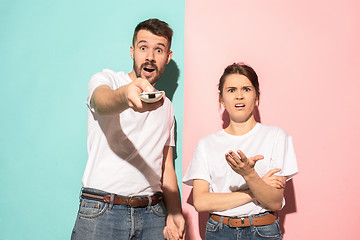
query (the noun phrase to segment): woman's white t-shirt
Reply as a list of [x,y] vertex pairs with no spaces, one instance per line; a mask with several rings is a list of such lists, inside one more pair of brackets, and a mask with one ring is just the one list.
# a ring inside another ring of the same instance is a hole
[[[264,159],[258,161],[255,166],[256,171],[260,177],[264,176],[269,170],[276,168],[280,168],[281,172],[275,175],[286,176],[288,180],[294,176],[297,172],[297,164],[292,139],[283,129],[277,127],[267,126],[257,123],[251,131],[241,136],[230,135],[223,130],[203,138],[199,142],[194,153],[193,158],[182,181],[187,185],[192,186],[194,179],[201,179],[209,182],[209,192],[220,193],[230,193],[240,190],[249,189],[243,177],[231,169],[225,158],[225,154],[230,150],[236,151],[241,149],[247,157],[252,157],[256,155],[263,155]],[[244,205],[231,209],[219,212],[211,212],[219,215],[239,217],[262,213],[268,210],[255,200]],[[283,199],[283,205],[285,204]]]

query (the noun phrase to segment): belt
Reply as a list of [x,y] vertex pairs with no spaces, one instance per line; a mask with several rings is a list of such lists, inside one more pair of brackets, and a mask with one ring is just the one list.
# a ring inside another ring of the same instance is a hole
[[[155,205],[164,199],[161,193],[158,193],[154,195],[149,197],[145,196],[125,197],[116,195],[114,195],[113,204],[122,205],[126,205],[132,207],[144,207],[149,205],[149,198],[151,198],[151,205]],[[82,197],[96,200],[100,200],[106,203],[110,204],[111,202],[111,196],[110,194],[104,195],[100,195],[92,193],[82,192]]]
[[[223,216],[223,223],[231,227],[247,227],[251,226],[250,221],[248,217],[239,218],[227,217]],[[272,211],[268,214],[263,216],[256,217],[252,217],[252,221],[254,226],[259,226],[273,224],[277,218],[277,217]],[[209,217],[218,222],[221,222],[221,216],[219,215],[211,214]]]

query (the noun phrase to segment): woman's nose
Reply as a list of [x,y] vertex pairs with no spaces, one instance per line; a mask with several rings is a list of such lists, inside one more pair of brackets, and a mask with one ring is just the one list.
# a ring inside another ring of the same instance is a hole
[[236,91],[236,96],[235,94],[236,99],[243,99],[243,95],[242,91]]

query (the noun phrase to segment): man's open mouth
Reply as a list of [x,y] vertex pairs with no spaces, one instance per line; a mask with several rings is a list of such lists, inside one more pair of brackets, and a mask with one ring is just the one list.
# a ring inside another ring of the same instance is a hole
[[155,68],[149,67],[144,67],[143,69],[146,71],[151,73],[151,72],[155,71]]
[[157,70],[157,66],[155,64],[147,62],[148,63],[143,64],[142,67],[143,70],[149,73],[151,73]]

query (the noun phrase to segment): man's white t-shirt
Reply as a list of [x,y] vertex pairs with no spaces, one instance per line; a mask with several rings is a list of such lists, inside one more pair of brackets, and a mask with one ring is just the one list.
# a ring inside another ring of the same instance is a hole
[[[264,159],[257,162],[255,166],[256,171],[260,177],[264,176],[269,170],[280,167],[281,171],[278,176],[287,176],[287,181],[297,173],[297,167],[296,158],[291,137],[285,131],[280,128],[267,126],[257,123],[251,131],[241,136],[230,135],[223,130],[203,138],[199,142],[194,152],[193,158],[183,179],[184,184],[192,186],[194,179],[201,179],[209,182],[209,192],[220,193],[230,193],[240,190],[249,189],[243,177],[231,169],[225,158],[225,154],[230,150],[236,151],[241,149],[247,157],[252,157],[258,155],[263,155]],[[261,213],[267,211],[258,201],[253,201],[242,206],[227,210],[213,213],[225,216],[240,217]]]
[[90,80],[88,87],[88,95],[87,104],[89,108],[88,113],[88,136],[87,140],[88,156],[88,160],[82,180],[83,187],[93,188],[124,196],[151,195],[157,192],[162,192],[161,187],[162,168],[163,158],[163,150],[165,146],[174,146],[174,114],[172,105],[169,99],[165,100],[163,106],[155,110],[142,113],[136,112],[130,108],[116,115],[99,116],[90,106],[90,100],[95,88],[101,85],[107,85],[114,90],[128,84],[132,81],[128,74],[105,69],[101,72],[94,75]]

